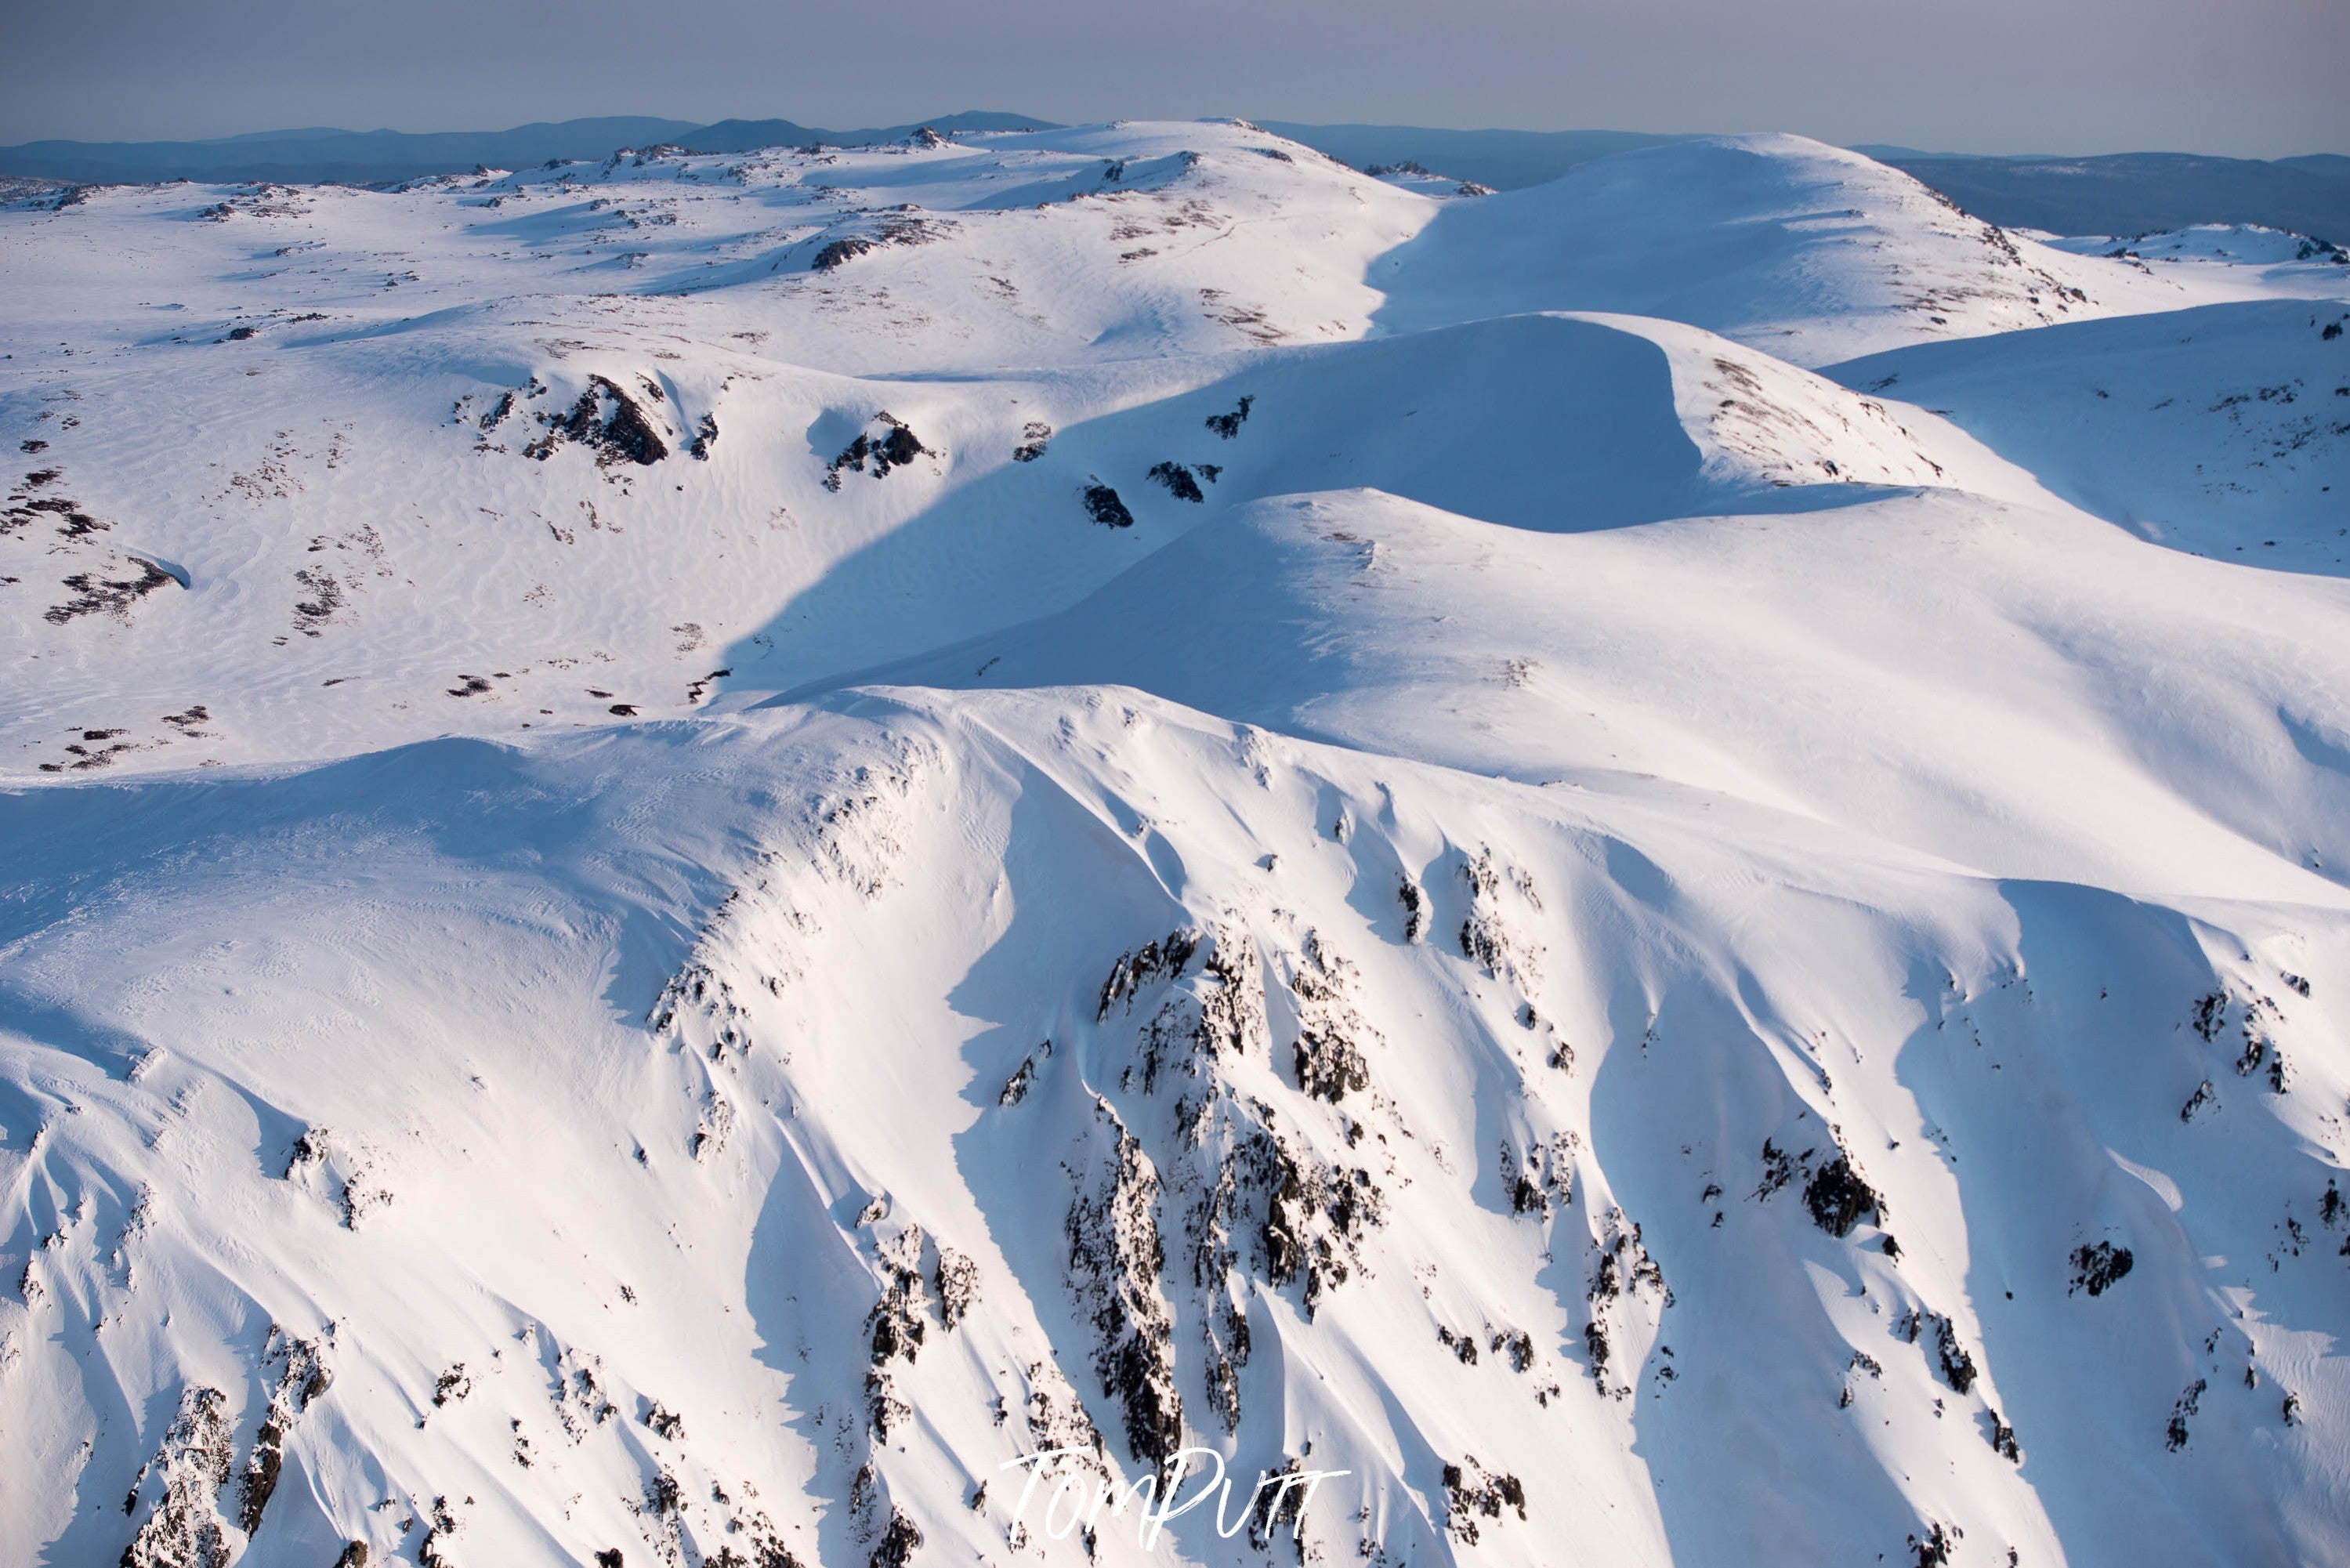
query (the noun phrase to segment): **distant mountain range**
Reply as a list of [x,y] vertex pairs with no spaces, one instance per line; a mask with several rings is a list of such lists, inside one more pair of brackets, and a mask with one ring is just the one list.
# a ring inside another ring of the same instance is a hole
[[2269,161],[2177,153],[2126,153],[2088,158],[1967,156],[1872,146],[1855,150],[1909,172],[1976,214],[2001,224],[2073,234],[2137,234],[2204,223],[2257,223],[2350,243],[2350,156],[2318,154]]
[[[202,140],[102,143],[47,140],[0,149],[0,174],[86,183],[137,183],[172,181],[384,183],[489,166],[521,169],[556,160],[603,158],[617,148],[672,144],[704,152],[733,152],[776,145],[866,145],[901,139],[925,124],[943,133],[1058,128],[1037,117],[975,110],[897,126],[846,130],[805,126],[786,119],[729,119],[708,124],[649,117],[606,117],[535,123],[500,131],[417,133],[310,128]],[[2084,158],[1963,155],[1870,144],[1855,150],[1913,174],[1978,215],[2002,224],[2070,234],[2134,234],[2203,223],[2254,223],[2350,242],[2350,155],[2319,154],[2268,161],[2181,153],[2128,153]],[[1360,168],[1412,163],[1505,191],[1545,182],[1598,156],[1690,139],[1683,136],[1604,130],[1532,131],[1263,121],[1263,128]]]
[[88,183],[141,183],[172,181],[383,183],[470,170],[479,164],[515,170],[556,160],[599,160],[619,148],[675,143],[699,151],[729,152],[777,145],[864,145],[903,138],[925,123],[942,132],[1052,128],[1054,122],[1014,114],[973,110],[909,125],[844,131],[808,127],[783,119],[732,119],[708,124],[649,117],[603,117],[530,124],[499,131],[415,133],[310,128],[194,141],[94,142],[47,140],[0,149],[0,173]]

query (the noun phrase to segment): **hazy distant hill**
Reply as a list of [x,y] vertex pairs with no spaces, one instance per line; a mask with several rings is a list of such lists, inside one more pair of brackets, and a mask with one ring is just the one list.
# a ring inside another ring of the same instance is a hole
[[847,131],[806,128],[785,119],[723,119],[671,139],[702,152],[745,151],[764,147],[803,145],[819,141],[834,145],[868,145],[901,139],[925,125],[942,133],[1059,129],[1055,122],[1017,114],[976,110],[893,127]]
[[0,173],[91,183],[147,183],[182,178],[202,181],[376,183],[468,171],[480,164],[511,169],[535,166],[552,159],[600,159],[620,147],[673,143],[712,153],[822,141],[837,145],[860,145],[902,138],[925,122],[943,131],[1051,128],[1053,122],[1003,112],[970,111],[896,127],[844,131],[807,127],[782,119],[722,121],[712,124],[646,117],[604,117],[526,125],[502,131],[413,133],[382,130],[359,132],[326,128],[265,132],[199,141],[93,142],[47,140],[0,149]]
[[2001,158],[1928,153],[1891,147],[1865,147],[1857,150],[1912,174],[1994,223],[2071,234],[2137,234],[2202,223],[2257,223],[2342,242],[2350,239],[2350,158],[2325,153],[2271,161],[2173,153],[2130,153],[2085,158],[2028,157]]
[[1365,124],[1314,125],[1261,120],[1265,129],[1304,143],[1357,168],[1417,162],[1434,171],[1505,190],[1547,182],[1577,165],[1608,154],[1691,139],[1688,136],[1605,130],[1531,131],[1498,130],[1466,130]]
[[671,140],[695,129],[693,122],[642,117],[605,117],[522,126],[502,131],[415,133],[317,129],[278,131],[200,141],[95,142],[42,140],[0,150],[0,172],[92,183],[151,182],[174,179],[368,183],[469,170],[476,164],[525,168],[556,158],[601,158],[618,147]]

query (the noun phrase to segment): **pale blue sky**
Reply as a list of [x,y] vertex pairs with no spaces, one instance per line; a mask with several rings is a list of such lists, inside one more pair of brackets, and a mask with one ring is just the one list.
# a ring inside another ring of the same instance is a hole
[[1791,130],[1836,140],[1977,151],[2176,150],[2263,156],[2350,150],[2350,0],[889,0],[879,5],[785,0],[86,0],[75,5],[0,0],[0,143],[52,136],[99,140],[197,137],[309,125],[468,130],[592,114],[648,113],[690,119],[778,116],[825,127],[886,124],[969,108],[1002,108],[1064,120],[1238,114],[1273,119],[1669,130]]

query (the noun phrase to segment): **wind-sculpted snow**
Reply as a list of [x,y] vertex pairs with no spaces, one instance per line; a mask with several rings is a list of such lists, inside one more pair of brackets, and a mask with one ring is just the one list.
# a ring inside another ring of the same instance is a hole
[[[1102,128],[875,149],[691,158],[655,153],[377,192],[326,188],[103,190],[59,211],[15,210],[0,231],[18,287],[0,408],[25,465],[0,514],[9,696],[0,718],[0,767],[17,776],[323,757],[453,732],[503,735],[695,710],[726,684],[785,690],[1066,607],[1234,500],[1365,484],[1466,514],[1552,532],[1853,500],[1868,487],[1949,483],[1952,446],[1918,410],[1840,391],[1770,357],[1668,322],[1619,317],[1481,319],[1482,296],[1462,282],[1449,329],[1363,342],[1392,266],[1488,197],[1430,200],[1236,124]],[[1707,156],[1816,183],[1827,171],[1885,196],[1878,221],[1930,247],[1959,220],[1892,171],[1791,140],[1716,147]],[[2182,300],[2252,285],[2151,283],[2118,258],[2058,256],[2106,289]],[[1690,206],[1686,233],[1742,232],[1744,206],[1666,168],[1652,181]],[[1845,245],[1805,264],[1859,300],[1885,276],[1878,253]],[[2010,269],[1972,238],[1960,253],[1987,288]],[[817,267],[844,235],[873,247]],[[1572,292],[1509,305],[1607,304]]]
[[2223,572],[2063,510],[1933,491],[1815,514],[1706,519],[1595,535],[1541,537],[1365,492],[1273,500],[1193,532],[1067,612],[874,672],[876,679],[945,687],[1018,688],[1113,680],[1278,731],[1532,784],[1670,799],[1714,814],[1787,814],[1994,874],[2066,877],[2122,888],[2331,901],[2350,862],[2350,607],[2334,582],[2284,575]]
[[2080,508],[2175,549],[2303,573],[2350,576],[2350,286],[2339,298],[2245,302],[1901,350],[1836,366],[1835,378],[1870,393],[1932,406]]
[[1128,126],[710,158],[651,152],[390,191],[162,187],[0,213],[13,280],[0,413],[26,470],[0,512],[6,672],[0,876],[0,1560],[60,1563],[920,1568],[933,1563],[2342,1563],[2349,1560],[2350,1107],[2350,607],[2323,555],[2330,435],[2311,426],[2339,306],[2314,264],[2079,254],[1999,234],[1873,163],[1787,138],[1627,154],[1504,198],[1426,174],[1363,176],[1242,123]]
[[2085,268],[2085,259],[2017,237],[1967,214],[1911,177],[1852,152],[1791,136],[1703,139],[1628,152],[1585,163],[1552,182],[1448,208],[1415,239],[1381,260],[1371,277],[1389,296],[1376,320],[1394,331],[1530,308],[1601,310],[1653,315],[1704,327],[1799,365],[1815,366],[1923,339],[1979,336],[2124,311],[2174,308],[2191,301],[2183,286],[2116,267]]

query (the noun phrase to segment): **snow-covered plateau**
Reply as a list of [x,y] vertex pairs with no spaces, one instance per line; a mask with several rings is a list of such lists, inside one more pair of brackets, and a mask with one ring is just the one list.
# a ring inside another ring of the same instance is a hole
[[709,157],[659,150],[400,188],[109,186],[0,208],[0,437],[14,462],[0,539],[0,1562],[75,1568],[905,1568],[910,1564],[2347,1564],[2350,1543],[2350,269],[2331,247],[2258,230],[2070,240],[2002,233],[1861,155],[1776,135],[1648,148],[1501,195],[1413,169],[1367,176],[1242,122],[1150,123]]

